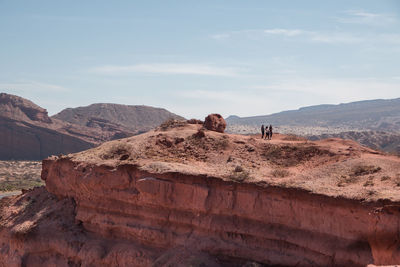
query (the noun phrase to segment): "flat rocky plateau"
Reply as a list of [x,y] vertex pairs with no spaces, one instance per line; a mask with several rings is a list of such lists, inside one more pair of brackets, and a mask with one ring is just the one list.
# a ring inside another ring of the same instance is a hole
[[332,138],[313,142],[293,136],[275,134],[271,140],[264,140],[257,136],[245,136],[221,133],[202,129],[202,125],[183,122],[171,122],[149,132],[137,136],[105,143],[95,148],[79,153],[49,158],[43,161],[42,178],[47,185],[2,200],[0,219],[0,266],[282,266],[365,266],[369,264],[384,265],[400,263],[399,221],[400,217],[400,158],[372,150],[352,141]]

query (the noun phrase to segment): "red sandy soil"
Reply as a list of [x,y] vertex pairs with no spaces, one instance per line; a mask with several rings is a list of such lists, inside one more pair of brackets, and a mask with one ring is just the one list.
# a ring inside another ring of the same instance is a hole
[[388,199],[394,201],[400,201],[400,158],[372,150],[353,141],[334,138],[318,141],[309,141],[293,136],[274,134],[271,140],[263,140],[259,135],[247,136],[228,134],[205,130],[205,137],[200,138],[195,136],[202,127],[198,124],[173,127],[164,130],[160,129],[137,136],[106,143],[96,148],[72,155],[66,156],[72,160],[89,164],[115,166],[129,164],[139,165],[140,169],[152,172],[178,172],[186,174],[211,176],[234,181],[305,189],[312,192],[329,196],[339,196],[347,198],[374,201],[381,199]]

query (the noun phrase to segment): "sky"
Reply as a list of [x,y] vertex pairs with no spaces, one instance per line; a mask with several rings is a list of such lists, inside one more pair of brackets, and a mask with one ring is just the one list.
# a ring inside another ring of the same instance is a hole
[[25,97],[46,109],[52,115],[68,107],[85,106],[94,103],[113,103],[161,107],[187,118],[203,118],[210,113],[219,113],[225,117],[229,115],[247,116],[264,115],[311,105],[343,103],[371,99],[387,99],[400,97],[400,1],[375,0],[299,1],[172,0],[120,1],[91,0],[81,1],[38,1],[0,0],[0,91]]

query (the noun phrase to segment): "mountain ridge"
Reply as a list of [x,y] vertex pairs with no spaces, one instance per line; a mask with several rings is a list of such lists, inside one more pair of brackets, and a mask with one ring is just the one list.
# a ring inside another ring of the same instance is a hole
[[[105,103],[99,103],[88,106],[94,108],[90,114],[97,114],[97,116],[88,116],[86,111],[87,107],[69,108],[49,118],[47,110],[27,99],[15,95],[0,93],[0,145],[2,149],[0,153],[0,160],[16,159],[21,160],[39,160],[53,155],[73,153],[88,149],[106,141],[123,138],[145,132],[159,125],[169,118],[180,119],[181,117],[164,109],[147,106],[133,106]],[[121,113],[123,118],[117,116]],[[135,113],[136,109],[140,111]],[[125,110],[125,112],[118,111]]]

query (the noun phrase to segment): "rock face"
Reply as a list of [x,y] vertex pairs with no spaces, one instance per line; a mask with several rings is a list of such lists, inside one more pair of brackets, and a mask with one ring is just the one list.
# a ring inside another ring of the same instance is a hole
[[20,97],[3,93],[0,93],[0,104],[1,116],[12,119],[22,121],[34,121],[48,123],[52,122],[48,115],[47,111],[28,100]]
[[8,160],[12,159],[19,160],[37,160],[45,158],[51,155],[55,155],[72,153],[88,149],[94,146],[94,144],[73,136],[61,133],[58,131],[45,127],[27,122],[11,120],[9,119],[0,117],[0,160]]
[[216,131],[222,133],[223,133],[226,127],[226,123],[223,117],[219,114],[209,114],[205,119],[204,123],[204,127],[209,130]]
[[49,118],[46,110],[36,105],[30,101],[19,97],[2,93],[0,97],[0,160],[18,159],[19,160],[37,160],[42,159],[51,155],[57,155],[63,153],[71,153],[81,151],[93,147],[94,143],[59,130],[62,124]]
[[141,135],[106,143],[93,149],[70,156],[48,158],[43,163],[42,178],[46,183],[46,189],[38,188],[23,195],[6,199],[0,202],[0,266],[44,266],[52,264],[59,266],[196,266],[250,266],[258,264],[286,266],[355,266],[396,264],[400,262],[400,242],[398,237],[400,218],[400,191],[396,187],[396,174],[400,172],[400,159],[365,148],[354,142],[335,139],[313,142],[293,140],[278,134],[269,142],[258,137],[231,135],[205,130],[202,138],[193,137],[203,126],[196,124],[187,124],[164,130],[152,131]]

